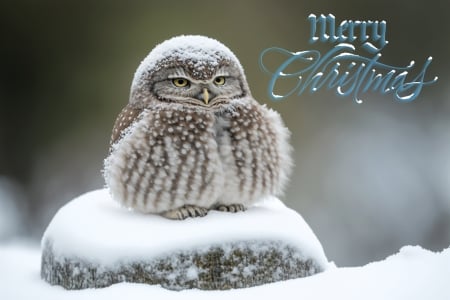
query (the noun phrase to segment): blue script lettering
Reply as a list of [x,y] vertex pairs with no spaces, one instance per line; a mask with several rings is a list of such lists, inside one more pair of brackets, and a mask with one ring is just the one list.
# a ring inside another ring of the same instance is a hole
[[[345,20],[336,28],[335,15],[329,14],[326,16],[322,14],[317,18],[315,14],[311,14],[307,17],[310,22],[310,38],[309,43],[313,43],[318,41],[323,42],[338,43],[346,42],[351,43],[357,40],[359,33],[359,40],[362,44],[363,48],[370,53],[374,53],[378,52],[385,47],[388,42],[386,39],[386,21],[359,21]],[[377,47],[372,43],[378,43],[378,47]]]
[[[355,48],[352,44],[341,43],[322,56],[318,50],[311,50],[296,52],[291,52],[282,48],[274,47],[266,49],[260,54],[259,61],[261,68],[272,76],[268,85],[268,95],[275,101],[279,101],[294,94],[300,95],[309,88],[310,93],[314,93],[324,86],[328,89],[335,89],[337,94],[343,96],[353,95],[354,102],[361,103],[360,94],[370,91],[378,91],[383,94],[392,93],[394,98],[399,101],[408,102],[415,100],[424,86],[429,85],[437,81],[437,76],[432,80],[426,81],[425,76],[427,69],[431,63],[432,57],[427,59],[418,73],[414,78],[410,78],[409,73],[415,65],[414,60],[406,67],[397,67],[384,64],[378,61],[381,56],[380,52],[372,58],[368,58],[354,54]],[[264,59],[267,54],[280,54],[287,57],[279,67],[273,72],[266,67]],[[281,95],[275,92],[278,81],[284,78],[296,78],[296,84],[288,91]],[[286,73],[286,69],[297,61],[301,62],[307,66],[292,73]],[[385,74],[379,73],[386,70]]]

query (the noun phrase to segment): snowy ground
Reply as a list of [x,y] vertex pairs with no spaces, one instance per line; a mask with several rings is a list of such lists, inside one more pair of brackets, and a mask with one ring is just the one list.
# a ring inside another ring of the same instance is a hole
[[382,261],[371,263],[362,267],[346,268],[332,268],[323,273],[306,278],[291,280],[252,288],[224,291],[210,291],[190,290],[179,292],[170,291],[157,286],[148,286],[141,284],[122,283],[104,289],[72,291],[67,291],[59,287],[51,286],[41,280],[39,275],[40,261],[40,252],[39,248],[16,243],[7,245],[0,245],[0,299],[5,300],[40,299],[52,300],[79,299],[111,300],[118,299],[147,299],[278,299],[339,299],[354,300],[369,299],[384,300],[388,299],[397,300],[431,299],[436,300],[450,299],[450,248],[440,253],[434,253],[419,247],[406,246],[400,252]]
[[[123,299],[272,299],[319,299],[323,300],[336,299],[356,300],[367,299],[381,300],[450,299],[450,248],[438,253],[431,252],[420,247],[405,246],[398,253],[378,262],[371,263],[361,267],[345,268],[337,268],[327,263],[320,243],[300,215],[290,210],[274,198],[250,209],[244,214],[235,214],[212,212],[207,217],[191,219],[183,222],[166,220],[157,216],[137,215],[120,207],[110,199],[105,190],[98,190],[79,197],[61,209],[51,223],[44,236],[62,242],[57,248],[63,253],[68,254],[75,250],[105,263],[111,263],[122,252],[114,251],[105,255],[106,249],[119,249],[125,239],[127,245],[133,245],[124,252],[136,255],[142,255],[139,245],[154,254],[162,250],[167,251],[174,247],[180,247],[180,240],[175,244],[173,237],[187,236],[191,239],[189,243],[183,240],[181,244],[194,245],[192,240],[205,240],[231,238],[245,238],[257,236],[270,239],[276,237],[290,242],[304,250],[306,254],[329,266],[325,272],[313,276],[244,289],[220,291],[185,290],[180,292],[170,291],[160,287],[141,284],[123,283],[113,285],[107,288],[68,291],[58,286],[51,286],[40,279],[40,249],[37,245],[15,242],[0,245],[0,300],[43,299],[47,300],[84,299],[106,300]],[[103,238],[97,244],[93,243],[99,235]],[[130,234],[138,227],[145,230]],[[215,237],[218,229],[222,230],[219,237]],[[143,231],[149,237],[146,241]],[[227,235],[222,231],[227,227]],[[99,247],[91,248],[92,243]],[[83,240],[87,245],[82,246]]]

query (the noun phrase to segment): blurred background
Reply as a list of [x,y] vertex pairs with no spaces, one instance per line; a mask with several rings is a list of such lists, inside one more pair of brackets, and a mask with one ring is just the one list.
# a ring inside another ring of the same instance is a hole
[[[216,38],[232,49],[243,64],[254,98],[280,112],[292,134],[296,167],[283,201],[303,215],[321,241],[328,257],[340,266],[354,266],[385,258],[407,243],[438,251],[450,245],[450,92],[449,77],[450,29],[448,17],[449,4],[438,1],[360,1],[181,1],[48,1],[2,1],[0,6],[0,244],[26,238],[38,242],[48,223],[59,208],[79,194],[104,186],[101,172],[103,160],[107,154],[110,132],[117,114],[128,100],[129,89],[134,72],[140,62],[156,44],[178,34],[201,34]],[[427,72],[426,80],[439,76],[437,84],[425,87],[417,99],[410,103],[398,103],[391,95],[363,94],[363,104],[357,104],[349,97],[337,97],[334,92],[323,89],[316,93],[290,97],[280,102],[273,102],[267,95],[268,76],[258,65],[259,54],[266,48],[275,46],[294,51],[317,49],[325,53],[332,45],[308,44],[310,27],[306,16],[333,13],[338,23],[344,20],[386,20],[388,45],[382,50],[381,62],[403,67],[414,59],[419,70],[428,56],[433,56],[433,61]]]

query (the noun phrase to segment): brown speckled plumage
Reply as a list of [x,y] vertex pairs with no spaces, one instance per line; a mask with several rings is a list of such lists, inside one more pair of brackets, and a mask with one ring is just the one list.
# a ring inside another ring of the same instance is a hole
[[134,108],[130,105],[126,105],[122,110],[118,116],[114,125],[110,141],[110,146],[112,146],[121,136],[124,132],[136,119],[142,111],[142,109]]
[[[144,212],[157,213],[169,218],[179,219],[205,215],[209,209],[234,212],[242,210],[267,196],[279,194],[286,182],[290,169],[290,147],[288,143],[289,133],[278,114],[255,101],[252,97],[242,69],[237,59],[225,46],[214,40],[203,37],[190,36],[174,38],[156,47],[143,62],[136,73],[131,90],[130,102],[118,116],[112,133],[110,154],[105,161],[104,175],[113,198],[125,206]],[[174,78],[183,79],[183,86],[175,86]]]

